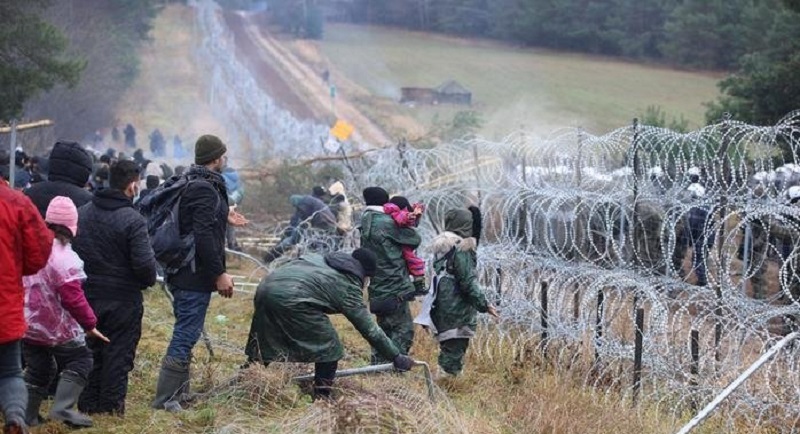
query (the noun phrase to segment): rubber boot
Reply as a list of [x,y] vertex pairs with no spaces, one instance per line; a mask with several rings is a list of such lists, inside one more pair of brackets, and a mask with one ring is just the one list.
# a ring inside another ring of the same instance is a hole
[[80,395],[86,384],[86,380],[82,378],[74,372],[65,370],[61,374],[57,387],[53,405],[48,416],[52,420],[61,421],[69,425],[77,427],[91,427],[93,424],[91,418],[77,411],[75,407]]
[[43,417],[39,413],[42,401],[46,398],[48,392],[46,388],[31,385],[27,383],[28,399],[25,418],[26,423],[31,427],[37,426],[45,422]]
[[27,426],[23,420],[16,419],[12,419],[7,421],[3,429],[3,434],[28,434],[29,431]]
[[151,405],[152,408],[172,412],[178,412],[182,410],[181,406],[179,402],[183,393],[187,390],[190,378],[189,365],[181,363],[169,357],[165,357],[161,368],[157,385],[155,398]]

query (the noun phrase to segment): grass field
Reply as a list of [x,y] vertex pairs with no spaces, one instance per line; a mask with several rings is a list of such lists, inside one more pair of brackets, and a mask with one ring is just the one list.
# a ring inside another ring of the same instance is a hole
[[[273,364],[266,368],[256,367],[240,373],[236,384],[228,383],[245,359],[241,349],[246,341],[252,312],[252,294],[236,293],[230,301],[213,296],[206,323],[216,354],[212,360],[201,341],[194,350],[192,389],[204,395],[183,413],[175,414],[150,409],[160,362],[170,338],[173,319],[169,302],[159,288],[146,291],[143,332],[131,378],[125,418],[106,416],[94,417],[95,427],[80,431],[87,434],[113,433],[122,434],[146,433],[151,434],[208,433],[222,434],[312,432],[347,433],[465,432],[470,433],[604,433],[629,434],[674,432],[678,422],[646,401],[636,408],[612,391],[583,387],[580,375],[571,375],[545,362],[533,352],[521,355],[499,341],[491,330],[482,327],[468,354],[464,375],[453,380],[445,379],[436,382],[436,404],[429,404],[420,372],[416,370],[402,376],[386,375],[337,379],[336,401],[313,403],[303,389],[289,382],[291,376],[310,370],[312,365]],[[333,320],[346,349],[346,356],[340,363],[340,369],[367,365],[370,348],[343,317],[334,315]],[[415,359],[426,361],[435,367],[438,350],[434,340],[418,328],[412,354]],[[49,423],[33,430],[34,434],[63,434],[71,431],[63,424]],[[713,417],[698,433],[705,434],[721,432],[722,428]],[[229,258],[233,274],[249,274],[235,258]],[[747,426],[741,432],[752,432]]]
[[[482,133],[490,138],[499,138],[521,127],[540,133],[549,133],[561,127],[581,126],[593,133],[602,133],[629,124],[633,117],[644,112],[647,105],[658,105],[670,115],[687,117],[693,128],[703,125],[705,109],[702,102],[714,100],[718,92],[715,85],[720,77],[712,74],[694,73],[603,58],[519,48],[487,41],[473,41],[386,28],[337,24],[329,24],[319,45],[322,54],[333,66],[332,71],[341,73],[350,81],[364,88],[373,95],[376,103],[381,100],[399,100],[401,86],[433,87],[449,79],[457,80],[473,92],[474,108],[481,113],[486,123]],[[458,107],[426,107],[408,108],[397,105],[397,111],[411,114],[427,124],[437,112],[442,119],[450,119]]]

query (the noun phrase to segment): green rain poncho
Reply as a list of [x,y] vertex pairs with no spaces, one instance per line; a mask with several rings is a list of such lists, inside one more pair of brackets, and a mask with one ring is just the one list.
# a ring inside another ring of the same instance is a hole
[[398,228],[391,216],[384,213],[382,207],[367,207],[361,218],[361,247],[371,250],[377,257],[377,270],[376,275],[372,277],[368,292],[370,301],[380,300],[414,291],[414,287],[409,278],[409,273],[405,261],[402,256],[401,246],[406,245],[416,249],[422,241],[414,228]]
[[252,322],[249,341],[246,350],[249,361],[329,362],[340,360],[345,354],[337,333],[329,319],[329,314],[343,314],[378,353],[390,360],[400,353],[371,317],[364,302],[362,292],[363,270],[357,260],[344,253],[336,252],[324,256],[309,254],[280,267],[261,281],[255,296],[255,311]]
[[437,288],[437,294],[430,313],[431,318],[437,330],[436,338],[441,342],[452,339],[473,337],[477,324],[477,312],[486,313],[489,306],[484,293],[478,284],[476,272],[477,259],[476,252],[476,239],[472,237],[472,215],[467,209],[449,210],[446,215],[446,231],[435,238],[432,244],[432,250],[435,255],[434,268],[440,277]]

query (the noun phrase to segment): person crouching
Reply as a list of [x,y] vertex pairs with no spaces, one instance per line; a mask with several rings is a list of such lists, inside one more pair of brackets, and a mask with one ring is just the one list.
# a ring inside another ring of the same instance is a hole
[[293,362],[315,363],[314,398],[324,398],[329,396],[339,361],[344,355],[344,348],[328,316],[332,314],[343,314],[381,356],[393,361],[395,368],[400,371],[410,370],[414,362],[410,357],[401,354],[395,345],[378,326],[371,316],[363,299],[362,287],[367,285],[376,268],[376,256],[368,249],[358,249],[350,255],[342,252],[335,252],[322,256],[315,254],[305,255],[280,267],[262,280],[257,290],[254,301],[255,309],[246,350],[248,363]]

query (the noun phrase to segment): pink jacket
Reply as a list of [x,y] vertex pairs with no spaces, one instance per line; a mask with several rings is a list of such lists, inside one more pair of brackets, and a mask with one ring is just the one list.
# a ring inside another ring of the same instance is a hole
[[394,220],[398,227],[409,228],[414,228],[417,224],[417,219],[415,214],[407,210],[402,210],[396,205],[392,203],[386,203],[383,207],[385,213],[391,216],[393,220]]
[[86,277],[83,268],[83,262],[72,249],[70,244],[65,245],[54,239],[51,254],[45,267],[36,274],[22,278],[26,290],[25,299],[25,318],[28,324],[28,329],[24,337],[26,342],[37,345],[55,346],[84,337],[84,330],[90,330],[96,327],[97,319],[84,295],[81,283]]

